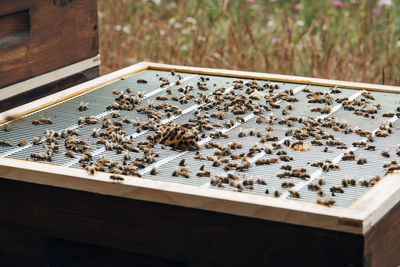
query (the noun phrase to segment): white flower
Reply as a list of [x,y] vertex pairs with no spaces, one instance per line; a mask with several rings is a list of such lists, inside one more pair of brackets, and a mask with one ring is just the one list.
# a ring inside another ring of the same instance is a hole
[[393,5],[392,0],[379,0],[378,4],[381,5],[392,6]]
[[206,41],[206,37],[199,35],[197,38],[198,40],[203,42]]
[[189,48],[188,45],[182,45],[180,49],[182,51],[188,51]]
[[170,25],[175,23],[177,21],[173,18],[170,18],[168,22]]
[[188,17],[186,20],[186,22],[194,24],[198,23],[197,22],[197,20],[196,19],[192,17]]
[[120,31],[122,28],[122,26],[120,25],[116,25],[115,28],[115,30]]
[[273,20],[269,20],[267,25],[270,27],[274,27],[275,26],[275,22]]
[[304,26],[304,22],[302,20],[298,20],[297,22],[296,20],[296,24],[299,26]]
[[191,32],[192,31],[188,28],[186,28],[182,30],[182,34],[185,35],[189,35]]
[[178,28],[182,28],[182,24],[177,22],[173,24],[175,28],[180,29]]
[[160,2],[162,1],[158,0],[153,0],[153,1],[156,5],[160,5]]
[[123,27],[123,31],[127,34],[130,34],[131,33],[130,28],[128,25],[126,25]]
[[399,39],[396,43],[396,46],[399,47],[400,47],[400,41]]
[[166,31],[164,30],[160,30],[160,35],[163,36],[165,35]]

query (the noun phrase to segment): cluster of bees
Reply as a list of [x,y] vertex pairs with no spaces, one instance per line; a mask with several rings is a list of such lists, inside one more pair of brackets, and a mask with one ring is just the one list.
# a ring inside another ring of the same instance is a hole
[[[367,159],[362,157],[357,158],[353,150],[348,151],[348,146],[333,135],[328,129],[345,134],[355,134],[367,138],[367,142],[361,141],[352,143],[353,147],[374,151],[376,146],[371,145],[375,137],[385,137],[392,133],[393,123],[381,123],[377,132],[366,131],[358,128],[352,128],[346,123],[331,117],[317,118],[289,115],[294,109],[291,103],[299,102],[293,89],[279,90],[279,84],[268,82],[261,84],[256,81],[235,80],[231,90],[221,87],[211,90],[208,85],[209,78],[203,77],[194,85],[181,86],[182,75],[170,72],[176,79],[171,82],[167,77],[159,77],[160,87],[176,85],[178,89],[166,88],[166,94],[154,97],[158,104],[151,102],[144,104],[145,95],[140,92],[133,92],[128,88],[123,91],[113,91],[114,102],[104,107],[111,112],[109,117],[83,116],[77,119],[78,128],[58,132],[47,130],[43,138],[37,137],[33,140],[32,145],[43,145],[45,153],[32,153],[30,157],[34,160],[52,162],[54,153],[59,152],[59,146],[63,143],[66,157],[77,160],[80,165],[92,175],[97,171],[107,172],[111,173],[110,179],[118,183],[124,179],[121,175],[131,175],[141,177],[140,171],[154,163],[159,156],[154,147],[159,146],[163,149],[169,147],[174,150],[189,151],[196,150],[193,159],[209,161],[211,166],[223,170],[225,175],[212,176],[212,172],[203,165],[195,173],[196,177],[208,177],[212,186],[223,187],[230,185],[235,191],[252,190],[255,184],[268,185],[263,178],[252,179],[244,177],[244,173],[254,166],[261,166],[282,163],[281,167],[283,171],[275,175],[280,179],[290,178],[309,179],[310,175],[305,168],[295,168],[288,164],[294,160],[285,150],[306,151],[312,149],[305,144],[306,139],[315,147],[325,146],[323,152],[329,152],[328,147],[347,150],[341,160],[354,161],[359,165],[367,164]],[[361,99],[350,100],[345,97],[332,97],[342,92],[336,87],[332,87],[329,92],[313,91],[307,87],[301,91],[306,94],[309,103],[317,103],[327,105],[323,107],[314,107],[310,111],[325,114],[331,114],[334,102],[342,104],[345,110],[353,111],[356,115],[373,118],[381,108],[380,104],[375,104],[373,94],[364,91]],[[232,137],[228,131],[245,122],[248,114],[253,114],[255,122],[266,130],[239,129],[237,138],[254,137],[259,141],[244,152],[242,144],[236,141],[223,145],[213,141],[220,138],[228,139]],[[165,122],[165,118],[182,115],[182,109],[172,103],[187,104],[190,100],[198,106],[186,123]],[[113,161],[103,157],[96,160],[92,152],[93,144],[120,155],[123,160]],[[190,170],[183,159],[170,174],[175,177],[191,178]],[[320,168],[325,172],[340,171],[340,167],[329,160],[320,160],[310,166]],[[345,188],[356,185],[355,179],[343,179],[340,185],[330,187],[331,196],[344,192]],[[323,188],[325,180],[321,177],[316,183],[308,183],[308,190],[316,192],[318,197],[326,197]],[[292,189],[296,184],[291,181],[281,181],[281,188],[286,189],[292,198],[301,198],[300,193]],[[93,142],[80,137],[79,127],[100,125],[93,129],[90,136]],[[126,133],[126,127],[133,127],[135,132],[145,134],[145,140],[137,142]],[[287,127],[284,139],[279,141],[278,136],[273,135],[274,125],[280,125]],[[134,111],[147,117],[146,121],[120,116],[125,111]],[[199,141],[210,136],[212,141],[205,143],[205,149],[214,150],[209,156],[203,156],[199,145]],[[379,177],[359,181],[361,186],[372,186],[380,181]],[[400,168],[394,160],[384,166],[388,174]],[[334,205],[335,199],[318,199],[316,203],[327,206]],[[42,118],[31,123],[35,125],[53,124],[50,118]],[[88,103],[81,103],[77,108],[80,112],[89,110]],[[396,113],[384,113],[384,117],[400,116],[400,106]],[[13,146],[8,140],[0,140],[0,146]],[[152,167],[149,175],[158,175],[157,167]],[[281,196],[281,190],[277,189],[272,192],[275,197]],[[277,117],[273,112],[279,108],[283,116]],[[24,146],[29,142],[24,138],[18,145]],[[389,152],[383,151],[381,156],[390,158]],[[138,79],[136,83],[143,84],[148,82],[143,79]],[[254,157],[261,153],[270,157]],[[400,147],[396,154],[400,157]],[[269,195],[269,188],[264,192]],[[132,158],[131,153],[137,154]]]

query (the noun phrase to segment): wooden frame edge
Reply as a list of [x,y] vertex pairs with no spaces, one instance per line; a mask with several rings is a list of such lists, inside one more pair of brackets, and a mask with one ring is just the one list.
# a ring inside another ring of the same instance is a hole
[[100,55],[87,59],[81,61],[58,69],[49,72],[27,80],[5,87],[1,89],[0,101],[11,97],[31,90],[39,87],[56,81],[75,74],[89,69],[100,65]]
[[273,197],[234,192],[217,189],[204,188],[195,186],[129,176],[122,176],[126,179],[119,183],[114,183],[109,179],[110,174],[98,172],[93,176],[88,175],[86,171],[76,168],[59,166],[43,163],[26,161],[0,157],[0,177],[9,179],[78,190],[114,196],[193,208],[261,219],[298,225],[357,234],[362,234],[362,215],[351,211],[346,208],[334,207],[330,208],[312,203],[293,200],[279,199]]
[[374,91],[379,91],[396,93],[400,93],[400,87],[396,86],[374,84],[368,83],[352,82],[346,81],[307,77],[276,74],[253,72],[222,69],[203,68],[197,67],[184,66],[164,64],[160,63],[146,62],[148,64],[148,68],[154,70],[173,70],[183,72],[195,72],[198,74],[202,74],[234,77],[245,78],[262,79],[266,79],[274,81],[298,83],[315,85],[328,86],[337,86],[346,88],[357,89],[364,89]]
[[377,185],[375,185],[373,189],[369,190],[352,204],[349,207],[349,209],[360,212],[363,216],[363,234],[367,233],[381,218],[399,202],[400,198],[400,173],[396,173],[385,176]]

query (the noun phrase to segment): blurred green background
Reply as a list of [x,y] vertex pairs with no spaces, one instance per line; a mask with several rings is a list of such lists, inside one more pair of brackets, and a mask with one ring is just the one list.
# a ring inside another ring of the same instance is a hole
[[363,82],[382,83],[384,74],[384,84],[400,85],[400,0],[349,0],[345,1],[311,0],[286,1],[282,0],[177,0],[173,1],[151,0],[99,0],[100,37],[102,60],[102,72],[106,73],[142,61],[149,61],[185,65],[244,70],[327,78]]

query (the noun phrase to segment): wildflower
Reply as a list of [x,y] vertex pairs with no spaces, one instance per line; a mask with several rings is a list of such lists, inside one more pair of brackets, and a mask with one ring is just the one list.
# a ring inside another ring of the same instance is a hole
[[391,6],[393,5],[392,0],[379,0],[378,5],[381,5],[384,6],[382,5]]
[[247,0],[248,4],[252,5],[256,3],[255,0],[248,0],[248,2]]
[[378,5],[378,6],[373,8],[372,11],[374,14],[380,14],[382,10],[382,5]]
[[332,6],[338,8],[339,9],[344,7],[344,6],[343,2],[339,1],[332,1],[331,4]]
[[294,7],[296,11],[298,11],[302,9],[302,4],[296,4]]

